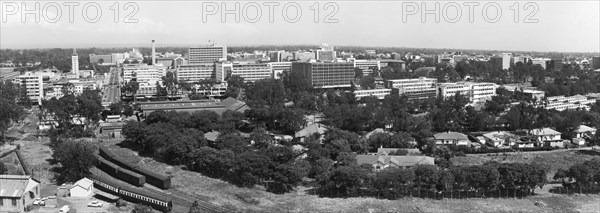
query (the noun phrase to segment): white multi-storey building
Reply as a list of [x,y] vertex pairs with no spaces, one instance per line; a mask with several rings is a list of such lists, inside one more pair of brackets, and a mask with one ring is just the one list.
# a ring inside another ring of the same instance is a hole
[[354,60],[354,67],[362,70],[364,76],[370,75],[373,73],[373,69],[377,68],[378,70],[381,69],[381,64],[379,60]]
[[267,65],[270,66],[273,74],[272,78],[276,79],[280,79],[283,73],[284,72],[289,71],[287,72],[291,71],[292,63],[293,62],[271,62]]
[[456,94],[461,93],[460,94],[468,97],[469,95],[470,90],[470,86],[465,84],[459,83],[441,83],[439,84],[438,85],[438,96],[444,98],[442,99],[446,99],[452,97],[454,97]]
[[75,78],[79,78],[79,69],[78,56],[75,49],[73,49],[73,53],[71,57],[72,67],[72,74],[73,74],[77,77]]
[[27,72],[23,75],[17,76],[19,77],[14,80],[14,83],[18,83],[19,85],[24,86],[27,92],[27,95],[31,101],[38,102],[36,103],[41,104],[41,100],[42,100],[44,96],[43,89],[44,88],[43,81],[43,77],[42,75],[30,72]]
[[483,102],[492,99],[490,98],[496,95],[496,88],[498,87],[496,84],[487,82],[459,82],[455,83],[442,83],[438,84],[438,95],[446,99],[454,96],[458,93],[465,96],[469,98],[471,102]]
[[391,94],[392,90],[393,89],[371,89],[369,90],[356,90],[353,92],[355,95],[356,99],[360,99],[364,97],[368,97],[370,96],[375,97],[379,99],[384,99],[385,97],[386,96]]
[[469,92],[471,100],[471,101],[476,102],[484,102],[488,100],[491,100],[492,97],[496,95],[496,89],[498,85],[494,83],[484,82],[466,82],[465,84],[469,86]]
[[545,109],[554,109],[558,111],[569,110],[573,110],[580,109],[589,110],[591,105],[597,101],[594,99],[589,99],[585,96],[581,95],[576,95],[574,96],[567,96],[569,97],[561,96],[552,96],[546,98],[546,102]]
[[399,94],[399,95],[403,95],[407,96],[409,100],[435,98],[437,91],[436,87],[437,79],[433,78],[429,78],[421,77],[422,78],[402,79],[394,79],[386,81],[386,87],[390,89],[397,89]]
[[135,78],[137,82],[152,82],[161,81],[161,77],[166,76],[166,68],[161,65],[149,65],[143,64],[139,65],[126,65],[123,67],[124,81],[128,82]]
[[245,82],[253,82],[262,79],[272,78],[273,74],[270,64],[262,63],[250,63],[226,62],[222,62],[216,64],[215,72],[216,80],[220,82],[225,82],[227,76],[237,75],[243,78]]
[[214,78],[215,67],[214,64],[199,64],[197,65],[182,65],[177,67],[175,71],[175,76],[178,82],[196,82],[207,79]]

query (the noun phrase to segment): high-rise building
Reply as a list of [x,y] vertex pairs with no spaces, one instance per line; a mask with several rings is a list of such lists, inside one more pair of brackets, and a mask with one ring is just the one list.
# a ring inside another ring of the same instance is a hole
[[78,79],[79,77],[79,69],[78,56],[76,52],[76,49],[73,49],[73,53],[71,57],[72,67],[72,71],[71,69],[72,74],[75,74]]
[[504,53],[504,54],[497,56],[492,57],[490,58],[490,62],[496,67],[500,68],[502,70],[507,70],[509,69],[511,64],[511,60],[512,54],[508,53]]
[[591,67],[594,69],[600,69],[600,56],[594,56],[596,57],[592,57],[592,62]]
[[44,96],[44,93],[43,76],[35,73],[29,72],[24,73],[26,74],[21,75],[17,78],[15,79],[15,83],[19,83],[20,86],[25,88],[27,92],[26,93],[30,100],[36,102],[41,105],[41,102]]
[[155,44],[155,40],[152,40],[151,45],[152,51],[151,55],[152,53],[151,58],[151,64],[154,65],[156,64],[156,57]]
[[332,88],[351,87],[351,82],[353,82],[355,73],[354,70],[354,63],[337,63],[309,62],[293,62],[292,65],[292,73],[297,73],[301,74],[306,83],[310,86],[314,88]]
[[212,46],[196,47],[190,47],[188,51],[189,51],[188,60],[188,64],[198,64],[213,63],[227,60],[227,50],[226,46],[222,46],[210,45]]
[[245,82],[252,82],[263,79],[272,78],[273,73],[269,64],[261,63],[250,63],[228,62],[222,62],[216,63],[215,70],[215,77],[218,82],[225,82],[228,77],[235,75],[239,76],[243,78]]
[[561,71],[563,67],[563,62],[562,58],[556,57],[558,58],[552,58],[552,60],[550,60],[550,69],[557,72]]
[[201,80],[212,79],[210,78],[215,78],[215,68],[214,64],[200,64],[198,65],[181,65],[176,68],[175,72],[175,76],[178,82],[197,82]]
[[415,100],[432,98],[436,98],[437,93],[436,84],[438,80],[434,78],[430,78],[420,77],[422,78],[402,79],[394,79],[386,81],[386,88],[394,89],[393,92],[397,92],[400,95],[404,95],[410,100]]

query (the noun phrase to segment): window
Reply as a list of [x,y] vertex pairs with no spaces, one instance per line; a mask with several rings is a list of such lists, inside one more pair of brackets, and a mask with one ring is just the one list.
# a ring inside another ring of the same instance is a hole
[[0,198],[0,206],[3,206],[4,204],[4,199],[2,198]]
[[12,203],[12,206],[17,206],[17,199],[11,199]]

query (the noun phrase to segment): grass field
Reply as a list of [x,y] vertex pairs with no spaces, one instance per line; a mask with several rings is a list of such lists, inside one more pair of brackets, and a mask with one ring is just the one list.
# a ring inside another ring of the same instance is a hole
[[[390,200],[371,198],[323,198],[305,192],[310,188],[301,186],[291,193],[280,195],[265,192],[264,187],[246,188],[241,188],[221,180],[207,177],[195,172],[188,171],[176,166],[171,166],[143,157],[139,157],[134,151],[114,145],[121,141],[113,138],[103,142],[113,150],[129,158],[138,158],[138,164],[146,168],[163,174],[172,176],[172,188],[168,191],[175,191],[222,206],[245,212],[600,212],[600,195],[565,195],[548,193],[549,186],[536,190],[537,195],[522,199],[500,199],[494,198],[482,199],[478,198],[464,199],[445,199],[439,200],[415,198],[404,198],[396,200]],[[513,155],[509,156],[481,155],[454,158],[454,164],[463,165],[481,164],[489,160],[493,160],[501,162],[540,162],[555,171],[560,168],[566,168],[578,162],[596,157],[594,153],[578,151],[561,151],[563,152],[542,153]]]

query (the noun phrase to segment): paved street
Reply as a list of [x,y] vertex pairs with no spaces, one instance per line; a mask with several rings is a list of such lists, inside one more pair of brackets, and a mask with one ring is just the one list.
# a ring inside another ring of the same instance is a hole
[[103,96],[103,102],[108,102],[109,104],[112,103],[119,102],[120,98],[121,91],[120,88],[119,76],[120,76],[118,68],[111,68],[111,70],[109,74],[109,82],[107,86],[106,84],[105,92]]

